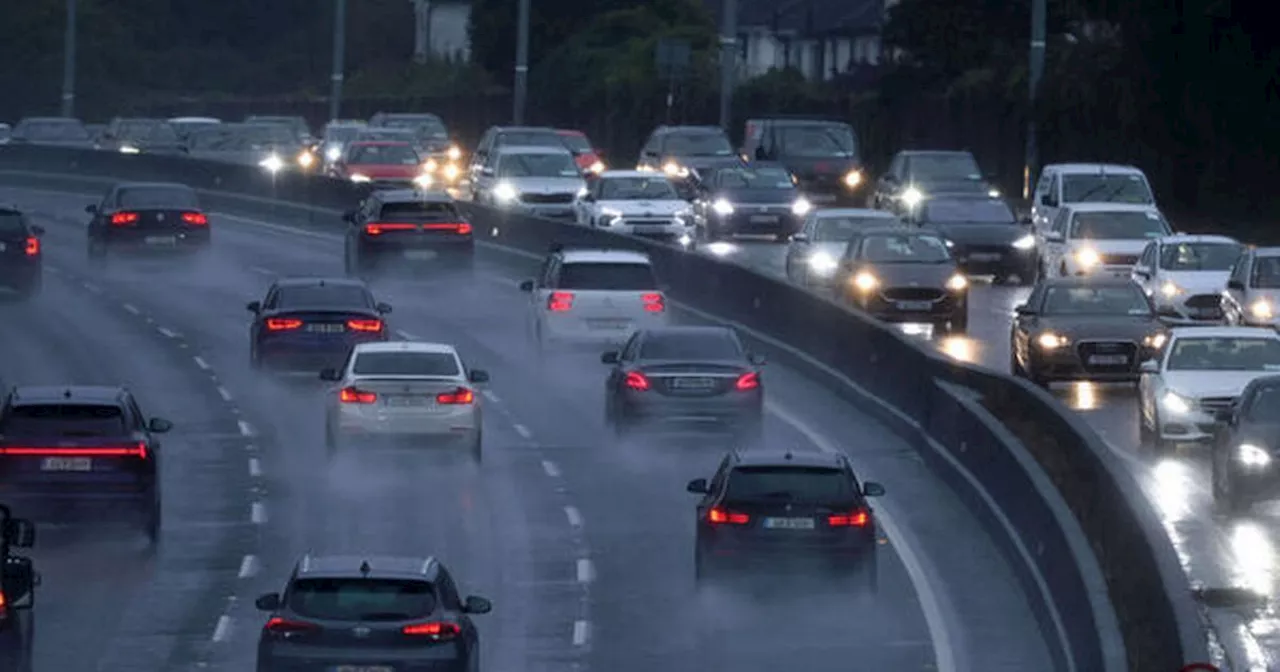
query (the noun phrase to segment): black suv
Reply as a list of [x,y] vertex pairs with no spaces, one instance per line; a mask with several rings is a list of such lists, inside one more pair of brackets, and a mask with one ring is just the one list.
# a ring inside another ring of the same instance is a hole
[[0,670],[15,672],[30,672],[33,668],[33,644],[35,624],[31,614],[34,603],[35,588],[41,583],[30,558],[12,553],[12,548],[31,548],[35,543],[35,526],[28,520],[13,517],[8,506],[0,505],[0,560],[3,564],[0,580],[0,648]]
[[727,160],[739,159],[727,136],[721,128],[714,126],[659,126],[652,132],[643,146],[636,170],[664,173],[673,179],[686,180],[705,167],[724,165]]
[[799,188],[814,202],[819,204],[850,203],[864,194],[867,180],[860,157],[856,135],[851,125],[840,121],[802,118],[759,118],[748,120],[745,125],[741,155],[751,161],[773,161],[783,164],[797,179]]
[[474,250],[473,228],[451,197],[443,192],[406,190],[374,191],[361,204],[359,208],[345,214],[344,218],[348,223],[344,247],[344,267],[349,276],[366,276],[393,259],[410,265],[468,271],[472,265]]
[[927,198],[937,195],[971,195],[980,194],[995,198],[1002,196],[989,177],[985,176],[973,154],[967,151],[912,151],[899,151],[892,160],[888,170],[882,175],[870,200],[871,207],[888,210],[900,215],[910,214]]
[[1223,424],[1215,439],[1212,456],[1212,491],[1215,504],[1230,513],[1238,513],[1248,510],[1255,501],[1280,498],[1280,376],[1273,375],[1256,378],[1247,385],[1233,407],[1217,412],[1215,419]]
[[16,207],[0,204],[0,285],[16,293],[23,299],[40,293],[43,276],[43,255],[41,238],[45,232],[43,227],[31,223],[28,217]]

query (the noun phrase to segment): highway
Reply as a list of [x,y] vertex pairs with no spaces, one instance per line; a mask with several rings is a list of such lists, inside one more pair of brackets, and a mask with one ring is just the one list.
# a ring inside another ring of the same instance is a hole
[[[86,540],[70,530],[42,530],[36,556],[45,580],[39,610],[36,670],[250,670],[262,616],[252,609],[253,597],[279,588],[296,559],[305,552],[436,554],[453,570],[464,592],[493,598],[496,610],[480,619],[485,669],[500,671],[735,669],[1017,671],[1051,669],[1046,648],[1010,571],[976,520],[909,447],[860,411],[834,401],[800,372],[773,362],[764,375],[770,403],[765,435],[771,445],[848,452],[863,478],[883,482],[890,493],[877,507],[886,524],[878,594],[872,598],[764,585],[751,595],[696,593],[692,580],[693,497],[684,491],[686,480],[711,474],[723,452],[709,445],[614,445],[602,426],[603,369],[596,352],[568,352],[540,359],[524,334],[525,297],[516,286],[536,261],[484,248],[474,277],[390,279],[375,282],[377,296],[396,307],[389,320],[401,336],[454,342],[471,365],[494,376],[484,393],[486,454],[482,466],[438,454],[403,454],[325,465],[322,441],[322,386],[317,379],[262,376],[248,367],[246,302],[260,298],[273,276],[339,274],[341,244],[337,237],[214,213],[214,254],[202,260],[115,260],[100,270],[85,264],[83,208],[93,196],[0,188],[0,199],[15,202],[46,227],[46,292],[31,304],[0,305],[0,376],[5,383],[124,382],[138,394],[146,411],[178,425],[165,440],[165,528],[159,550],[105,532]],[[756,253],[768,265],[781,247]]]

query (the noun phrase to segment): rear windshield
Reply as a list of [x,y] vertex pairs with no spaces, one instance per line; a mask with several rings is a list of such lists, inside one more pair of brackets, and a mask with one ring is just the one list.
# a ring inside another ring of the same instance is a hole
[[26,230],[22,215],[15,212],[8,212],[0,211],[0,235],[9,236],[26,234]]
[[359,354],[356,358],[352,373],[359,375],[435,376],[458,376],[459,369],[456,357],[448,353],[397,352],[371,352]]
[[194,209],[200,207],[195,192],[186,189],[158,187],[136,187],[121,190],[118,194],[118,202],[121,207],[128,208],[161,208],[165,207]]
[[352,164],[379,165],[415,165],[421,161],[417,152],[410,145],[389,145],[357,145],[351,147],[348,162]]
[[267,308],[288,309],[296,307],[317,308],[369,308],[371,302],[365,290],[361,287],[347,285],[331,286],[299,286],[279,288],[274,303]]
[[405,203],[384,203],[380,210],[380,218],[392,221],[461,221],[460,215],[453,204],[445,202],[407,202]]
[[560,138],[565,146],[572,151],[579,153],[584,153],[591,152],[592,148],[588,139],[584,134],[560,134]]
[[31,404],[11,407],[3,422],[3,434],[10,437],[17,436],[116,437],[127,433],[124,415],[120,407],[112,405],[70,404]]
[[653,333],[646,335],[642,344],[639,355],[640,359],[659,360],[667,359],[680,360],[723,359],[741,359],[742,351],[736,339],[726,332],[712,333],[673,333],[669,334]]
[[852,499],[855,495],[854,485],[847,473],[839,469],[819,467],[739,467],[734,469],[728,480],[726,497],[735,500],[809,501],[814,502]]
[[649,265],[641,263],[593,263],[577,262],[564,264],[561,268],[557,288],[573,290],[632,290],[636,291],[657,289],[657,282]]
[[500,134],[495,138],[494,146],[525,146],[567,148],[560,135],[551,131],[508,131]]
[[815,225],[814,236],[814,242],[849,242],[858,231],[871,227],[878,227],[889,226],[897,223],[896,218],[885,216],[863,216],[820,216]]
[[391,621],[408,620],[428,616],[435,610],[436,598],[432,584],[418,580],[369,579],[358,578],[318,578],[297,580],[290,589],[286,605],[301,617],[325,620],[354,621]]

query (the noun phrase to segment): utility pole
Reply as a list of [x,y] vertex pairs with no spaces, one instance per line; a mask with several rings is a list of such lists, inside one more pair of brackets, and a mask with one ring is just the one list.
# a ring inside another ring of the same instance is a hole
[[722,32],[720,40],[721,52],[721,82],[719,124],[727,133],[730,129],[733,94],[736,77],[737,53],[737,18],[738,0],[723,0],[722,21]]
[[518,10],[517,49],[514,77],[513,106],[513,125],[522,125],[524,121],[527,90],[530,17],[530,0],[519,0]]
[[414,61],[419,64],[425,64],[429,58],[431,35],[431,15],[432,9],[431,0],[411,0],[414,6],[415,20]]
[[67,0],[65,33],[64,40],[64,61],[63,78],[60,109],[63,117],[74,117],[75,103],[76,48],[77,36],[77,24],[78,4],[77,0]]
[[330,111],[330,121],[340,119],[341,100],[343,89],[344,74],[345,46],[346,0],[335,0],[335,11],[333,41],[333,62],[331,78]]
[[1047,15],[1046,0],[1032,0],[1031,23],[1031,35],[1029,57],[1029,103],[1024,173],[1023,198],[1030,199],[1032,195],[1032,179],[1039,167],[1039,152],[1036,121],[1038,93],[1044,69],[1046,45],[1046,27]]

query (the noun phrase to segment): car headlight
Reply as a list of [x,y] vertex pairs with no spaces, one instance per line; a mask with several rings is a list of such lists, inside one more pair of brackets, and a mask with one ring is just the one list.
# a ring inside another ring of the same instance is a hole
[[914,187],[909,187],[901,194],[901,199],[909,208],[913,208],[921,203],[924,199],[924,195],[921,191]]
[[619,210],[612,208],[602,208],[599,213],[603,218],[611,220],[614,219],[619,219],[623,217],[623,213]]
[[1160,287],[1160,294],[1166,298],[1172,298],[1184,293],[1184,290],[1174,283],[1166,280]]
[[833,256],[826,252],[822,251],[814,252],[808,259],[807,262],[811,270],[819,275],[828,276],[832,275],[838,267],[838,262]]
[[988,190],[988,196],[991,198],[1001,198],[1001,192],[997,189],[993,188]]
[[462,156],[462,151],[457,145],[453,145],[448,148],[446,155],[450,160],[455,161],[459,160]]
[[309,168],[315,163],[315,156],[309,151],[305,151],[298,154],[297,161],[298,165],[303,168]]
[[1069,344],[1069,340],[1065,336],[1052,332],[1046,332],[1041,334],[1036,338],[1036,342],[1039,347],[1046,350],[1052,350],[1065,347]]
[[858,170],[852,170],[844,175],[843,181],[846,187],[851,188],[855,188],[863,182],[864,178],[862,172]]
[[879,285],[879,281],[873,274],[864,271],[857,274],[853,280],[855,286],[860,290],[865,292],[873,290]]
[[1267,320],[1272,319],[1274,315],[1273,306],[1266,300],[1260,299],[1250,305],[1250,312],[1254,318],[1258,319]]
[[423,166],[423,170],[428,173],[433,173],[438,170],[439,166],[438,162],[433,158],[426,161]]
[[692,210],[682,210],[674,214],[674,217],[682,221],[687,226],[693,226],[695,223],[695,217]]
[[259,166],[273,173],[278,172],[284,168],[284,160],[277,154],[270,154],[259,162]]
[[1265,448],[1251,443],[1243,443],[1238,446],[1237,452],[1237,456],[1239,460],[1243,465],[1251,467],[1264,467],[1269,465],[1272,460],[1271,456]]
[[686,177],[689,173],[688,169],[673,161],[667,161],[662,167],[663,172],[670,176],[682,177]]
[[1192,402],[1186,398],[1171,391],[1165,393],[1161,399],[1162,405],[1169,411],[1176,414],[1184,414],[1189,413],[1192,409]]
[[355,183],[367,183],[372,181],[370,177],[363,174],[357,173],[350,175],[350,180]]
[[493,194],[494,198],[503,203],[508,203],[517,199],[519,195],[515,188],[508,183],[503,182],[496,185],[493,190]]
[[414,178],[413,182],[415,186],[421,189],[428,189],[432,187],[434,183],[434,179],[431,175],[423,174]]
[[140,154],[140,149],[134,146],[130,145],[121,145],[119,148],[119,152],[125,154]]
[[588,167],[587,170],[589,172],[598,174],[603,172],[607,169],[604,163],[597,160]]
[[1083,248],[1076,251],[1074,254],[1076,261],[1079,265],[1087,269],[1101,264],[1101,258],[1097,251],[1091,248]]
[[1011,243],[1013,248],[1020,250],[1030,250],[1034,248],[1036,244],[1036,240],[1034,236],[1030,234],[1027,234]]
[[325,155],[327,160],[331,162],[336,162],[341,156],[341,148],[337,146],[331,146],[326,149]]
[[451,163],[445,166],[443,172],[444,178],[451,183],[457,180],[461,173],[460,168],[456,165]]
[[948,279],[946,283],[946,288],[952,291],[961,291],[968,287],[968,281],[962,274],[955,274]]
[[801,197],[794,202],[791,209],[794,215],[799,216],[805,216],[812,208],[812,204],[805,198]]
[[724,215],[731,215],[734,211],[733,205],[726,200],[722,198],[714,201],[712,208],[717,214]]
[[1167,341],[1168,337],[1166,333],[1158,332],[1145,337],[1143,342],[1146,347],[1157,350],[1163,347],[1163,346]]

